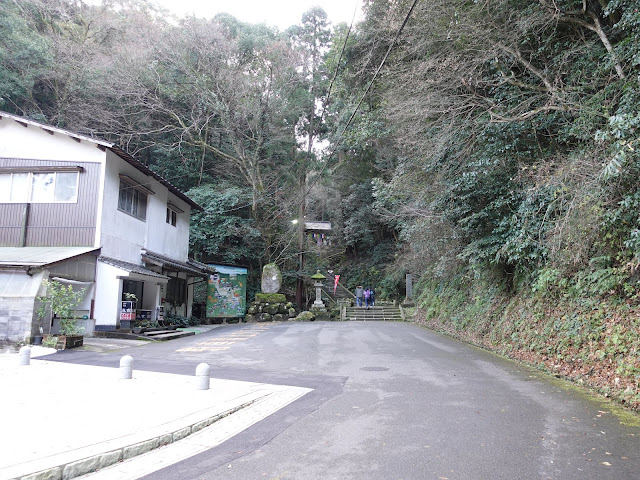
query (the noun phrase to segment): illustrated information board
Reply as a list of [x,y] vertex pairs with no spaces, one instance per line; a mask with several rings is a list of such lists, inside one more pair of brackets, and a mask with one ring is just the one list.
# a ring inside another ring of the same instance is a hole
[[209,277],[207,292],[207,297],[206,316],[210,318],[229,318],[244,317],[246,308],[246,291],[247,269],[245,268],[216,265],[208,265],[215,269],[217,273]]

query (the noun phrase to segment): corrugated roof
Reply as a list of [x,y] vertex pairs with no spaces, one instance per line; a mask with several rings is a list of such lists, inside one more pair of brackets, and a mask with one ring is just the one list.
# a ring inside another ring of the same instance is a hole
[[48,265],[82,255],[100,250],[99,248],[91,247],[0,247],[0,266],[24,266],[39,267]]
[[31,125],[53,133],[59,133],[81,141],[86,141],[91,142],[105,149],[108,149],[134,167],[145,174],[153,178],[166,187],[175,195],[190,205],[193,209],[204,210],[201,206],[191,199],[167,180],[162,177],[134,158],[115,144],[99,139],[90,137],[66,130],[41,123],[5,112],[0,111],[0,119],[4,117],[9,118],[23,125]]

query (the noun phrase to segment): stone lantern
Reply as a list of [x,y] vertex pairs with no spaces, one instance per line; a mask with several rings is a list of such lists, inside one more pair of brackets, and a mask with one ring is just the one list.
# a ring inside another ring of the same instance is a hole
[[318,271],[310,278],[314,280],[314,286],[316,290],[316,299],[312,306],[312,310],[317,310],[326,311],[325,305],[321,299],[321,289],[323,285],[323,281],[327,278]]

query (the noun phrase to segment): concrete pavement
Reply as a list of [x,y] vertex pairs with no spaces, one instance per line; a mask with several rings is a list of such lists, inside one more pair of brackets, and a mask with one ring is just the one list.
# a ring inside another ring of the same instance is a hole
[[[15,353],[0,355],[0,389],[3,406],[0,410],[0,424],[4,433],[0,438],[0,479],[69,479],[98,470],[200,433],[199,450],[193,453],[212,447],[311,391],[306,388],[217,379],[211,378],[209,390],[196,390],[196,377],[134,370],[132,379],[119,379],[119,363],[112,368],[72,364],[47,360],[47,354],[55,354],[55,350],[32,346],[32,359],[29,366],[19,366],[19,355]],[[90,339],[87,348],[109,350],[132,346],[130,340]],[[215,432],[217,422],[222,419],[220,428]]]

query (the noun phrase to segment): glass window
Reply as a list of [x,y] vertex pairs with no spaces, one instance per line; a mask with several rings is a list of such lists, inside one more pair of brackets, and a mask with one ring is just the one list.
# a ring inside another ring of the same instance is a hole
[[27,203],[29,199],[29,181],[30,173],[14,173],[12,176],[12,181],[10,199],[11,202],[22,203]]
[[134,187],[131,186],[127,183],[121,180],[119,190],[118,209],[142,220],[146,220],[147,200],[147,195]]
[[173,210],[171,208],[167,207],[166,216],[166,223],[167,223],[173,226],[176,226],[177,220],[177,213]]
[[0,174],[0,203],[6,203],[10,201],[11,181],[12,174]]
[[0,174],[0,202],[11,203],[25,203],[29,202],[38,203],[77,202],[79,172],[51,172],[43,173],[27,172],[20,173]]
[[56,176],[54,198],[56,202],[72,202],[77,200],[78,180],[79,174],[76,172],[67,173],[57,172]]
[[31,191],[30,201],[42,203],[45,202],[52,202],[54,198],[53,194],[54,192],[55,173],[39,173],[37,174],[32,174]]

